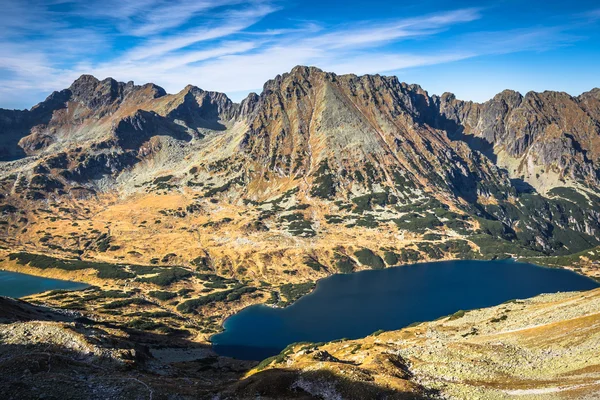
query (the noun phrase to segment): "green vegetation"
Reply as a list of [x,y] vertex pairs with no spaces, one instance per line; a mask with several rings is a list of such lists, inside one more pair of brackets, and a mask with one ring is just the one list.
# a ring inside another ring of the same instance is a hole
[[337,254],[336,255],[336,259],[335,264],[338,270],[343,273],[349,273],[353,272],[355,267],[355,262],[349,257],[345,255]]
[[97,270],[97,276],[102,279],[121,279],[134,278],[133,274],[125,270],[126,265],[105,263],[101,262],[93,262],[76,259],[59,259],[43,255],[22,252],[20,253],[13,253],[9,254],[9,260],[16,260],[19,265],[29,265],[34,268],[45,269],[55,268],[70,271],[75,271],[89,269]]
[[316,271],[320,271],[321,269],[325,269],[327,268],[316,259],[316,258],[309,256],[304,260],[304,264]]
[[109,234],[104,233],[103,234],[99,236],[96,240],[96,244],[98,252],[105,252],[109,249],[110,245],[111,237],[107,235]]
[[310,221],[304,219],[302,214],[298,214],[302,216],[302,219],[298,220],[294,220],[288,224],[288,230],[291,234],[295,236],[308,237],[314,237],[316,234],[310,222]]
[[383,207],[389,204],[396,204],[398,200],[396,196],[389,194],[385,192],[379,192],[375,193],[372,193],[357,197],[353,198],[352,201],[355,205],[353,212],[356,213],[361,214],[367,211],[371,211],[373,206],[375,205]]
[[400,253],[398,258],[404,263],[412,263],[420,261],[422,257],[419,251],[412,249],[402,249]]
[[177,293],[165,291],[150,291],[149,294],[150,296],[155,298],[159,300],[166,301],[174,298],[177,297]]
[[158,177],[154,179],[153,184],[157,184],[166,182],[170,181],[173,177],[173,175],[165,175],[167,176]]
[[517,243],[493,237],[489,235],[475,235],[468,238],[480,247],[480,252],[483,257],[487,259],[500,259],[509,258],[515,255],[532,256],[536,256],[541,253],[522,247]]
[[381,257],[377,255],[369,249],[365,248],[359,250],[354,253],[358,260],[361,264],[366,265],[374,269],[381,269],[385,268],[385,264]]
[[466,311],[462,310],[460,310],[456,312],[448,317],[448,321],[450,321],[458,319],[463,317],[466,313]]
[[540,257],[524,257],[519,260],[549,267],[556,267],[575,266],[582,262],[582,257],[583,257],[592,262],[596,261],[600,261],[600,247],[597,247],[568,255]]
[[398,264],[399,260],[399,256],[398,254],[391,251],[385,251],[384,254],[384,259],[386,263],[390,266],[394,266]]
[[341,217],[337,215],[332,215],[329,214],[325,215],[326,222],[329,224],[339,224],[344,222],[344,219]]
[[442,224],[436,216],[429,214],[423,216],[419,214],[415,213],[410,213],[399,218],[394,220],[394,221],[399,229],[407,230],[411,232],[423,232],[429,229],[433,229],[442,225]]
[[290,283],[282,285],[279,287],[281,294],[288,300],[284,302],[282,300],[279,305],[288,305],[294,302],[314,289],[316,283],[312,282],[305,282],[307,283],[294,284]]
[[207,286],[210,284],[205,282],[205,286],[219,288],[216,286],[221,285],[237,284],[240,283],[236,280],[227,278],[214,274],[197,273],[196,276],[199,280],[210,282],[214,286]]
[[207,198],[210,197],[214,196],[216,194],[224,192],[230,189],[230,188],[233,184],[237,183],[237,180],[232,180],[219,187],[209,189],[208,191],[204,193],[203,197]]
[[250,287],[241,285],[240,286],[227,290],[206,295],[198,298],[185,301],[177,306],[177,310],[184,313],[194,313],[199,307],[217,302],[229,302],[237,300],[244,294],[252,293],[258,290],[254,287]]
[[489,321],[492,323],[497,323],[505,320],[509,317],[505,314],[499,317],[494,318]]
[[256,368],[259,372],[265,368],[269,365],[273,363],[278,364],[282,363],[286,360],[288,355],[292,353],[294,348],[299,345],[306,343],[307,342],[301,342],[295,343],[289,345],[277,355],[265,359],[258,364]]
[[375,228],[379,226],[379,222],[377,221],[373,215],[369,214],[361,216],[356,222],[356,225],[362,227],[371,228]]
[[425,242],[421,242],[416,244],[417,248],[424,253],[431,259],[439,259],[443,257],[444,255],[443,251],[439,248],[439,246]]
[[198,256],[191,261],[191,264],[197,267],[197,270],[202,271],[208,271],[210,270],[211,262],[210,257],[206,256]]
[[491,220],[477,217],[476,219],[479,223],[481,232],[492,236],[501,238],[508,237],[510,232],[506,226],[502,222],[495,220]]
[[566,187],[557,187],[552,189],[547,193],[551,196],[557,196],[570,201],[574,203],[578,206],[582,208],[589,208],[590,204],[585,196],[574,189]]
[[336,186],[334,176],[331,172],[328,165],[326,160],[321,162],[321,163],[318,169],[315,174],[316,175],[310,192],[311,196],[318,197],[324,199],[329,199],[333,197],[336,193]]
[[192,276],[191,272],[183,268],[179,267],[172,267],[168,268],[160,268],[157,274],[150,277],[140,278],[136,279],[141,282],[151,283],[160,286],[168,286],[178,281],[186,279]]

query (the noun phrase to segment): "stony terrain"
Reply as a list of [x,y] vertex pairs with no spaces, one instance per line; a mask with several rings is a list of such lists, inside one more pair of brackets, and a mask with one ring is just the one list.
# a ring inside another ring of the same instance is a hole
[[[600,280],[600,205],[598,171],[600,152],[600,92],[597,88],[576,97],[554,92],[520,94],[506,90],[482,105],[458,100],[452,94],[430,95],[419,86],[399,82],[396,77],[340,75],[300,66],[265,83],[262,93],[250,95],[238,105],[222,93],[205,91],[191,85],[172,95],[152,83],[138,85],[85,75],[29,110],[0,110],[0,268],[93,284],[87,291],[45,293],[28,299],[32,303],[93,320],[110,327],[106,334],[136,338],[153,347],[173,344],[206,347],[209,337],[220,330],[225,318],[250,304],[263,303],[284,307],[312,290],[315,281],[328,275],[435,260],[518,257],[539,264],[571,269]],[[410,380],[406,390],[429,397],[429,386]],[[64,329],[65,320],[48,322],[55,329]],[[366,384],[363,390],[380,390]]]
[[319,344],[303,343],[292,345],[278,356],[265,360],[235,387],[250,398],[251,392],[265,380],[272,381],[278,376],[287,378],[292,384],[286,388],[290,392],[299,387],[316,396],[331,398],[362,398],[361,390],[377,387],[381,392],[394,391],[399,399],[402,392],[421,394],[435,398],[472,399],[499,399],[508,398],[531,399],[594,399],[600,392],[600,354],[597,350],[600,346],[600,289],[587,292],[545,295],[525,300],[516,300],[491,308],[457,312],[453,315],[392,332],[378,332],[364,339],[339,341]]
[[256,399],[364,399],[368,398],[411,399],[594,399],[600,392],[600,288],[593,291],[546,295],[524,300],[515,300],[490,308],[459,312],[432,322],[421,323],[398,331],[377,332],[363,339],[337,341],[329,343],[299,343],[291,345],[280,354],[258,364],[217,357],[206,347],[182,338],[178,340],[164,335],[145,333],[97,319],[87,318],[78,313],[31,305],[22,301],[0,298],[0,395],[6,399],[29,399],[46,398],[79,399],[129,398],[142,399]]

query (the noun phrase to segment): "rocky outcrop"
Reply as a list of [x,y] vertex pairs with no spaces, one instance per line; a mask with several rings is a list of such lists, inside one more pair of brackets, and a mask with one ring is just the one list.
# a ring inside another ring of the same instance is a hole
[[516,92],[507,90],[499,94],[486,103],[478,104],[456,100],[452,94],[446,94],[434,99],[443,122],[439,125],[456,138],[464,138],[471,143],[480,143],[480,149],[490,151],[493,157],[498,157],[500,163],[506,165],[511,162],[506,158],[516,159],[519,165],[513,172],[515,178],[522,175],[528,180],[534,180],[533,175],[539,174],[541,169],[555,172],[562,178],[597,186],[599,182],[597,173],[600,154],[600,119],[598,93],[597,89],[577,97],[558,92],[528,93],[524,96]]
[[221,131],[227,129],[225,124],[235,117],[237,107],[225,94],[217,92],[208,92],[194,86],[189,86],[177,95],[178,99],[172,106],[172,108],[165,116],[170,119],[183,121],[186,126],[196,131],[205,129],[210,130]]

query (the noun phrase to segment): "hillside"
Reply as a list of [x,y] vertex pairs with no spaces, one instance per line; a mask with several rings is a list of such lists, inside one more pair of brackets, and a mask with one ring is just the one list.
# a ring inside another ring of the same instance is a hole
[[[531,399],[594,399],[600,390],[598,348],[600,337],[598,329],[600,292],[597,288],[589,292],[545,295],[526,300],[514,300],[495,307],[468,311],[461,311],[433,322],[425,322],[394,332],[377,332],[363,339],[314,344],[302,343],[291,345],[278,356],[266,360],[250,372],[247,378],[235,386],[235,393],[250,398],[253,392],[260,390],[270,398],[293,396],[293,392],[299,388],[317,397],[353,399],[382,397],[391,398],[404,398],[503,399],[508,398]],[[289,382],[277,386],[273,382]]]
[[129,326],[118,327],[106,322],[12,300],[0,297],[0,348],[1,396],[7,399],[32,399],[40,396],[75,399],[132,398],[231,399],[323,399],[353,399],[376,398],[401,399],[504,399],[594,399],[600,389],[598,348],[600,341],[599,321],[600,289],[587,292],[545,295],[525,300],[515,300],[495,307],[456,313],[433,322],[425,322],[397,331],[375,333],[363,339],[337,341],[329,343],[300,343],[291,345],[279,355],[258,364],[217,357],[204,347],[182,339],[159,342],[161,347],[155,348],[159,335],[137,332]]
[[[596,306],[597,291],[579,295],[556,295],[513,303],[356,341],[288,348],[277,362],[237,383],[253,364],[216,357],[207,347],[210,336],[221,330],[225,318],[254,303],[287,306],[314,288],[314,282],[329,275],[435,260],[517,258],[544,265],[567,268],[600,280],[600,205],[598,171],[600,160],[600,93],[598,88],[576,97],[554,92],[520,94],[508,90],[481,104],[457,100],[452,94],[430,95],[418,85],[402,83],[396,77],[340,75],[300,66],[265,83],[263,91],[235,104],[223,93],[205,91],[190,85],[174,95],[153,84],[138,85],[85,75],[29,110],[0,110],[0,269],[85,282],[93,287],[73,292],[52,291],[28,298],[29,304],[3,302],[9,316],[3,326],[6,360],[17,360],[25,347],[50,342],[57,352],[33,351],[30,372],[45,370],[47,357],[62,360],[52,381],[77,384],[86,399],[102,395],[123,370],[132,371],[116,395],[145,396],[179,388],[184,375],[197,385],[177,393],[183,396],[213,395],[216,390],[232,398],[254,397],[253,392],[274,389],[265,396],[308,398],[324,388],[311,382],[347,375],[347,397],[359,393],[388,394],[386,387],[412,398],[444,393],[459,398],[465,389],[489,398],[502,393],[524,396],[594,390],[595,369],[580,370],[580,357],[597,343],[593,317],[584,317]],[[575,339],[571,354],[557,350],[567,369],[553,370],[556,357],[545,358],[536,343],[546,334],[561,349]],[[170,367],[162,358],[180,354],[182,348],[191,348],[209,360]],[[99,379],[88,392],[83,381],[62,381],[73,364]],[[475,368],[456,352],[465,348],[487,360]],[[23,372],[9,361],[4,367],[15,386]],[[531,341],[521,336],[537,317],[545,327],[531,330]],[[510,362],[515,353],[528,362],[531,369]],[[568,338],[560,334],[574,327],[583,333]],[[508,345],[497,345],[499,332],[506,332]],[[449,366],[434,358],[442,348]],[[95,370],[95,356],[108,362]],[[164,389],[152,386],[158,374]],[[157,356],[153,350],[176,347]]]

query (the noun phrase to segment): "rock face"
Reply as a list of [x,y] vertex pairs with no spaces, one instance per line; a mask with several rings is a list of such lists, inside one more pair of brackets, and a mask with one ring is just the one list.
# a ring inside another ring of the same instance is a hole
[[[501,187],[506,185],[506,174],[497,171],[497,165],[505,169],[510,159],[518,163],[518,168],[508,171],[511,178],[530,180],[544,168],[557,173],[560,178],[592,185],[598,185],[597,166],[600,143],[600,101],[597,89],[575,98],[563,93],[550,92],[521,94],[506,90],[484,104],[460,101],[451,94],[432,96],[418,86],[400,83],[396,77],[337,75],[311,67],[296,67],[292,71],[267,82],[260,96],[252,94],[240,104],[234,104],[223,93],[207,92],[190,85],[176,95],[167,95],[163,89],[153,84],[138,86],[108,78],[102,81],[88,75],[82,76],[67,89],[55,93],[29,111],[1,110],[0,124],[4,161],[28,155],[40,155],[44,149],[55,151],[115,138],[114,147],[121,150],[137,150],[153,136],[164,135],[184,140],[226,130],[237,122],[244,121],[249,125],[238,147],[267,172],[274,172],[282,176],[311,176],[323,165],[343,178],[335,184],[347,190],[356,182],[353,175],[343,176],[344,172],[359,172],[364,176],[369,164],[374,166],[372,173],[385,184],[394,187],[394,174],[400,174],[417,185],[441,178],[450,192],[471,201],[479,193],[459,193],[467,189],[463,183],[482,181]],[[479,151],[488,157],[482,157],[472,151]]]
[[472,200],[477,197],[476,187],[463,183],[483,181],[494,187],[508,185],[508,181],[488,159],[473,153],[465,143],[451,141],[445,133],[421,122],[430,107],[430,99],[421,88],[400,83],[396,77],[336,75],[310,67],[296,67],[290,72],[267,82],[249,121],[250,128],[242,141],[241,148],[264,169],[261,173],[276,172],[279,176],[294,177],[313,177],[317,181],[324,175],[332,176],[331,192],[315,191],[324,197],[367,189],[374,184],[389,188],[402,196],[409,196],[412,189],[424,190],[433,186],[449,195]]
[[434,99],[443,120],[441,124],[454,137],[469,137],[474,141],[479,141],[482,150],[490,151],[501,163],[510,164],[502,158],[516,159],[519,165],[512,173],[530,178],[542,169],[556,172],[561,178],[584,182],[590,185],[598,186],[598,161],[600,145],[600,122],[598,88],[577,97],[558,92],[528,93],[524,96],[514,91],[504,91],[486,103],[478,104],[457,100],[450,93]]
[[[356,220],[350,216],[332,215],[331,205],[361,216],[354,224],[372,228],[392,220],[408,231],[423,231],[422,224],[484,233],[538,252],[575,252],[600,244],[600,199],[597,195],[600,142],[600,97],[598,88],[576,97],[554,92],[520,94],[508,90],[481,104],[457,100],[451,93],[433,97],[420,87],[399,82],[396,77],[339,75],[302,65],[265,83],[262,94],[251,94],[238,105],[222,94],[188,86],[174,95],[151,83],[141,86],[83,75],[66,90],[54,93],[29,111],[0,110],[0,156],[5,162],[0,163],[0,190],[12,207],[24,199],[70,198],[99,193],[131,194],[150,191],[157,178],[161,188],[196,191],[217,203],[264,202],[295,189],[309,206],[328,207],[333,221]],[[308,238],[319,234],[319,230],[305,218],[290,222],[291,231]],[[440,220],[443,208],[458,211],[471,219],[454,223]],[[261,219],[248,225],[265,225]],[[437,207],[439,216],[429,216]],[[433,201],[427,209],[422,202]]]

